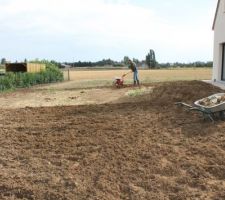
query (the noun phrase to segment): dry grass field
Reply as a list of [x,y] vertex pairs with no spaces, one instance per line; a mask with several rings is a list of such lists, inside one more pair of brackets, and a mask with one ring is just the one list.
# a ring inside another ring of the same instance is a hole
[[[163,70],[165,69],[155,70],[139,70],[139,74],[141,81],[146,83],[151,82],[162,82],[167,81],[188,80],[202,80],[211,79],[212,73],[212,69],[210,68],[189,68],[185,69],[171,69]],[[116,77],[119,76],[119,77],[128,72],[130,71],[128,70],[71,70],[70,73],[70,80],[74,81],[95,80],[113,80],[115,76]],[[129,74],[126,78],[129,82],[132,78],[132,74]],[[68,75],[67,71],[64,72],[65,79],[67,79]]]

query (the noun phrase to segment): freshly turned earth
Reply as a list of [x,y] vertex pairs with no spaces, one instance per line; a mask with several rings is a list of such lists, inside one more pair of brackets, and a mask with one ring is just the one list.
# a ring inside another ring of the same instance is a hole
[[196,199],[225,199],[225,122],[221,121],[211,122],[206,120],[198,113],[187,112],[184,108],[180,108],[174,105],[175,102],[182,101],[192,104],[194,101],[221,91],[221,90],[205,83],[193,81],[191,82],[179,82],[156,84],[152,93],[134,97],[125,97],[112,104],[73,106],[25,108],[17,109],[1,109],[0,116],[0,199],[99,199],[103,200],[132,199],[169,199],[173,200]]

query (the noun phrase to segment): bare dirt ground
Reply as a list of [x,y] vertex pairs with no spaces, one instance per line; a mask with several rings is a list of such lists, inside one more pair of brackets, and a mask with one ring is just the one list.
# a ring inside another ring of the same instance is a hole
[[[113,79],[126,73],[130,70],[71,70],[70,75],[71,81],[67,81],[60,83],[37,86],[31,89],[23,89],[12,93],[0,94],[0,107],[5,108],[18,108],[31,107],[54,106],[77,105],[111,103],[123,97],[133,89],[129,87],[119,90],[114,89],[112,86]],[[211,78],[211,68],[189,68],[187,69],[151,70],[139,70],[141,81],[141,83],[147,84],[146,90],[149,90],[148,85],[153,82],[158,82],[182,80],[202,80]],[[125,84],[131,84],[132,80],[132,74],[125,77]],[[67,79],[67,71],[64,72],[65,79]]]
[[[32,107],[55,106],[78,105],[96,104],[111,103],[116,101],[121,98],[128,96],[132,96],[132,91],[135,95],[135,92],[143,93],[152,92],[152,87],[150,86],[132,87],[128,85],[128,86],[118,89],[114,87],[107,87],[91,88],[81,89],[71,87],[74,85],[70,82],[65,82],[65,83],[49,85],[50,86],[41,86],[36,88],[30,89],[25,89],[19,90],[15,92],[9,92],[4,94],[0,94],[0,108],[19,108]],[[69,85],[71,86],[69,89]]]
[[202,82],[194,81],[190,82],[174,82],[154,85],[154,92],[136,97],[125,97],[112,104],[48,107],[13,109],[1,109],[0,116],[0,199],[111,199],[172,199],[225,199],[225,138],[224,131],[225,125],[224,121],[218,121],[214,124],[208,121],[204,121],[198,113],[190,113],[181,108],[176,107],[174,103],[181,100],[189,103],[222,90]]

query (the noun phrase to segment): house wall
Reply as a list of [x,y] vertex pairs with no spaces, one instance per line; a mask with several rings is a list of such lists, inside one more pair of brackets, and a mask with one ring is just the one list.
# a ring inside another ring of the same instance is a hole
[[212,79],[217,81],[221,81],[222,71],[222,44],[225,43],[225,0],[220,0],[220,2],[216,19],[214,29],[214,51],[213,70],[213,75]]

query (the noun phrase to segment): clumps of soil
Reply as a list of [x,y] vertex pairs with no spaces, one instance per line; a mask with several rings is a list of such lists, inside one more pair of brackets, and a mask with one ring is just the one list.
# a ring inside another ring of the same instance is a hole
[[212,123],[203,121],[197,114],[188,113],[176,107],[173,103],[180,100],[191,102],[222,90],[201,82],[177,82],[155,85],[154,93],[131,98],[133,101],[114,104],[74,106],[48,107],[0,110],[0,199],[109,199],[113,200],[124,199],[160,199],[224,199],[225,177],[225,124],[221,122]]
[[152,87],[153,91],[149,93],[145,94],[141,96],[137,96],[131,99],[125,98],[120,101],[121,102],[125,102],[129,101],[135,103],[136,101],[136,103],[140,102],[142,104],[146,104],[156,106],[171,107],[174,103],[179,102],[184,102],[192,104],[193,103],[197,100],[210,96],[216,93],[221,93],[225,92],[221,89],[210,84],[200,81],[176,81],[178,82],[157,83],[145,85],[145,87]]
[[44,98],[45,101],[49,102],[50,101],[54,101],[56,99],[54,98]]
[[199,104],[205,106],[209,107],[217,105],[225,102],[225,95],[212,95],[212,96],[205,98],[199,101]]
[[156,88],[155,89],[154,94],[154,98],[160,100],[156,103],[165,105],[166,104],[171,104],[171,103],[184,101],[189,102],[193,102],[195,101],[216,93],[222,92],[223,91],[219,88],[214,86],[200,81],[193,81],[189,82],[187,81],[183,82],[182,81],[178,82],[172,82],[164,84]]
[[75,100],[80,97],[77,96],[75,97],[69,97],[69,99],[74,100]]

